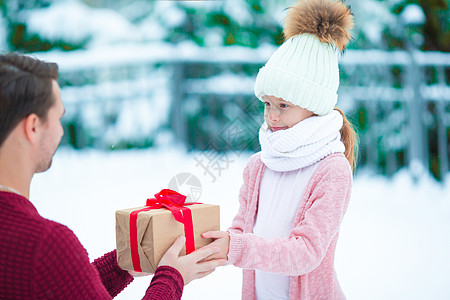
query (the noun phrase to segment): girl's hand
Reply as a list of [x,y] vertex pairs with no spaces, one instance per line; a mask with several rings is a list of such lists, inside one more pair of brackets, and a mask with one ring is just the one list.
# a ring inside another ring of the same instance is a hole
[[226,259],[227,261],[227,257],[229,249],[229,242],[230,240],[229,233],[225,231],[210,231],[202,233],[202,237],[207,238],[212,238],[216,240],[207,246],[212,246],[219,247],[220,251],[208,257],[207,256],[207,260],[216,259]]

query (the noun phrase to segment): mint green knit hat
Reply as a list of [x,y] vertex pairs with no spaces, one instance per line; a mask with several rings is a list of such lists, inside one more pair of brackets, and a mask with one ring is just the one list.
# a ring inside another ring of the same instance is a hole
[[337,92],[339,85],[339,79],[338,56],[344,49],[351,37],[349,31],[353,26],[353,16],[349,8],[341,0],[298,0],[295,6],[289,8],[284,27],[285,42],[279,47],[266,64],[258,73],[255,85],[255,95],[262,101],[263,95],[271,95],[283,99],[308,110],[318,115],[326,115],[333,110],[337,102]]

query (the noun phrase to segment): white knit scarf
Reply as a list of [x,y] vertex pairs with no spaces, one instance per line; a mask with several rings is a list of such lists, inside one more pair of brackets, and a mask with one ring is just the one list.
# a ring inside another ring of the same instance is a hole
[[273,170],[282,172],[296,170],[313,164],[331,154],[340,152],[344,154],[345,146],[341,141],[340,130],[343,124],[343,119],[341,114],[334,109],[331,113],[323,116],[312,116],[302,121],[290,128],[273,132],[269,129],[267,124],[263,123],[259,132],[259,138],[261,146],[261,161],[268,167]]

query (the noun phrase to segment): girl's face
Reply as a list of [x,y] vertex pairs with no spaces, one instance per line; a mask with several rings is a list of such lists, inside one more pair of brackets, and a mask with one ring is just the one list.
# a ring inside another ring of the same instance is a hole
[[313,112],[307,110],[282,99],[272,96],[267,96],[263,96],[265,109],[264,110],[264,117],[267,124],[270,129],[274,132],[279,130],[283,130],[292,127],[303,120],[313,115]]

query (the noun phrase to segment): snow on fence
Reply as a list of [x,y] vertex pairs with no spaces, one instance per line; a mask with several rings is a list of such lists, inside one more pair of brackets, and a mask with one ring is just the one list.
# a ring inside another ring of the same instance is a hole
[[[205,49],[186,44],[179,46],[162,44],[145,46],[139,45],[63,53],[50,53],[35,54],[41,59],[58,62],[60,66],[60,82],[67,113],[65,120],[66,138],[64,142],[80,148],[88,146],[104,148],[146,147],[165,142],[160,132],[171,132],[190,149],[241,150],[245,149],[258,150],[257,131],[262,119],[262,110],[253,94],[253,85],[257,71],[267,60],[276,48],[269,46],[253,49],[238,47],[230,47],[218,49]],[[450,83],[450,53],[365,50],[348,50],[341,59],[341,81],[338,104],[349,116],[358,129],[360,137],[360,164],[369,166],[390,175],[403,166],[408,165],[418,172],[424,168],[430,169],[436,177],[443,179],[449,170]]]

